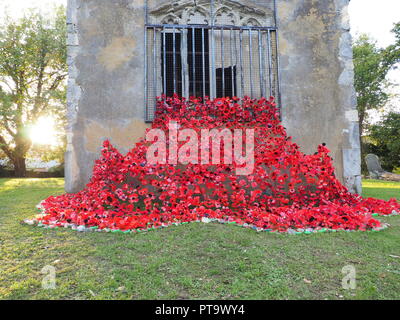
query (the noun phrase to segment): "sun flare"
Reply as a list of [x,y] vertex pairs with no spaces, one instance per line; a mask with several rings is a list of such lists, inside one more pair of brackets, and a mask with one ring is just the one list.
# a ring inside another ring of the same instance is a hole
[[31,139],[34,144],[49,145],[53,145],[51,146],[57,145],[58,141],[57,140],[57,132],[55,128],[55,120],[51,117],[42,117],[37,121],[35,125],[32,126],[30,130],[30,134],[29,134]]

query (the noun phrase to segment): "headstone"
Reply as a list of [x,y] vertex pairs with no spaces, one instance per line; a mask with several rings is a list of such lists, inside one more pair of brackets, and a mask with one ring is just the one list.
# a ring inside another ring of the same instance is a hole
[[379,179],[381,175],[385,173],[381,166],[380,161],[378,156],[374,154],[368,154],[365,159],[370,176],[373,179]]

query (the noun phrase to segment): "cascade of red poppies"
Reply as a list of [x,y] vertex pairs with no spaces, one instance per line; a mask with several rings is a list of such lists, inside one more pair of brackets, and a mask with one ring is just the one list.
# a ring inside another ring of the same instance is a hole
[[[205,218],[248,226],[261,230],[285,231],[312,230],[368,230],[382,228],[380,222],[371,216],[375,213],[386,215],[400,213],[400,204],[394,199],[387,201],[363,198],[352,194],[336,179],[329,151],[325,145],[320,145],[314,155],[305,155],[286,133],[285,128],[281,125],[276,107],[272,99],[220,99],[203,101],[194,98],[187,100],[176,97],[159,100],[152,128],[165,131],[167,150],[170,143],[168,135],[168,123],[177,122],[180,129],[192,129],[201,136],[201,129],[236,130],[254,129],[254,170],[249,175],[237,175],[235,170],[242,166],[234,160],[231,164],[202,164],[199,151],[197,164],[150,164],[145,155],[151,143],[143,139],[125,156],[118,152],[108,141],[104,142],[101,157],[96,161],[90,183],[81,192],[48,198],[41,203],[43,214],[38,220],[42,224],[52,226],[81,226],[103,230],[141,230],[185,222],[198,221]],[[177,148],[184,145],[182,140]]]

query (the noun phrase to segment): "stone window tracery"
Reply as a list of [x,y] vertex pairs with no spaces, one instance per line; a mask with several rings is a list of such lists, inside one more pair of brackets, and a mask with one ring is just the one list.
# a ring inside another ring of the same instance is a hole
[[186,97],[195,96],[212,98],[230,96],[246,96],[257,97],[273,95],[277,97],[279,88],[275,21],[273,0],[270,7],[258,8],[254,6],[244,5],[238,1],[224,0],[207,1],[203,0],[187,0],[185,1],[175,1],[160,5],[155,1],[154,6],[148,3],[148,14],[146,18],[146,105],[146,119],[151,121],[153,116],[156,97],[163,95],[170,96],[174,93]]

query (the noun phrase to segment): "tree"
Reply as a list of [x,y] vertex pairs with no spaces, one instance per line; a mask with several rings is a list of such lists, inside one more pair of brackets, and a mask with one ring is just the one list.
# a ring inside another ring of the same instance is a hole
[[66,30],[65,7],[56,7],[55,17],[47,18],[37,12],[31,11],[22,19],[14,21],[8,17],[0,28],[0,148],[13,163],[16,177],[24,177],[26,173],[25,157],[32,144],[28,134],[29,128],[42,116],[53,113],[59,113],[65,111],[65,80],[67,75],[66,52]]
[[357,95],[357,105],[359,116],[360,136],[362,136],[366,125],[366,119],[368,110],[377,109],[385,105],[389,98],[387,91],[389,84],[386,77],[394,62],[388,60],[388,52],[377,47],[376,43],[365,35],[363,35],[357,39],[353,47],[353,51],[355,74],[355,87]]
[[[357,105],[359,116],[359,127],[361,152],[364,158],[365,147],[370,151],[370,145],[362,140],[368,141],[368,137],[362,138],[365,131],[368,127],[368,118],[367,120],[368,111],[374,109],[380,109],[387,105],[387,103],[391,97],[388,93],[391,85],[386,79],[388,73],[392,68],[396,68],[396,64],[400,61],[400,22],[394,25],[393,31],[396,39],[395,43],[385,48],[378,48],[375,42],[365,35],[360,36],[355,42],[353,46],[353,53],[355,72],[355,87],[357,95]],[[366,164],[362,161],[362,169],[366,172]]]
[[385,67],[391,67],[397,63],[400,62],[400,22],[396,24],[395,24],[393,30],[392,28],[392,33],[394,33],[396,40],[395,44],[389,46],[385,49],[383,51],[383,61],[388,65]]
[[382,161],[382,165],[386,170],[391,171],[395,168],[400,166],[400,113],[390,112],[378,123],[369,127],[370,134],[368,138],[370,142],[371,142],[368,147],[369,151],[374,153],[378,155]]

